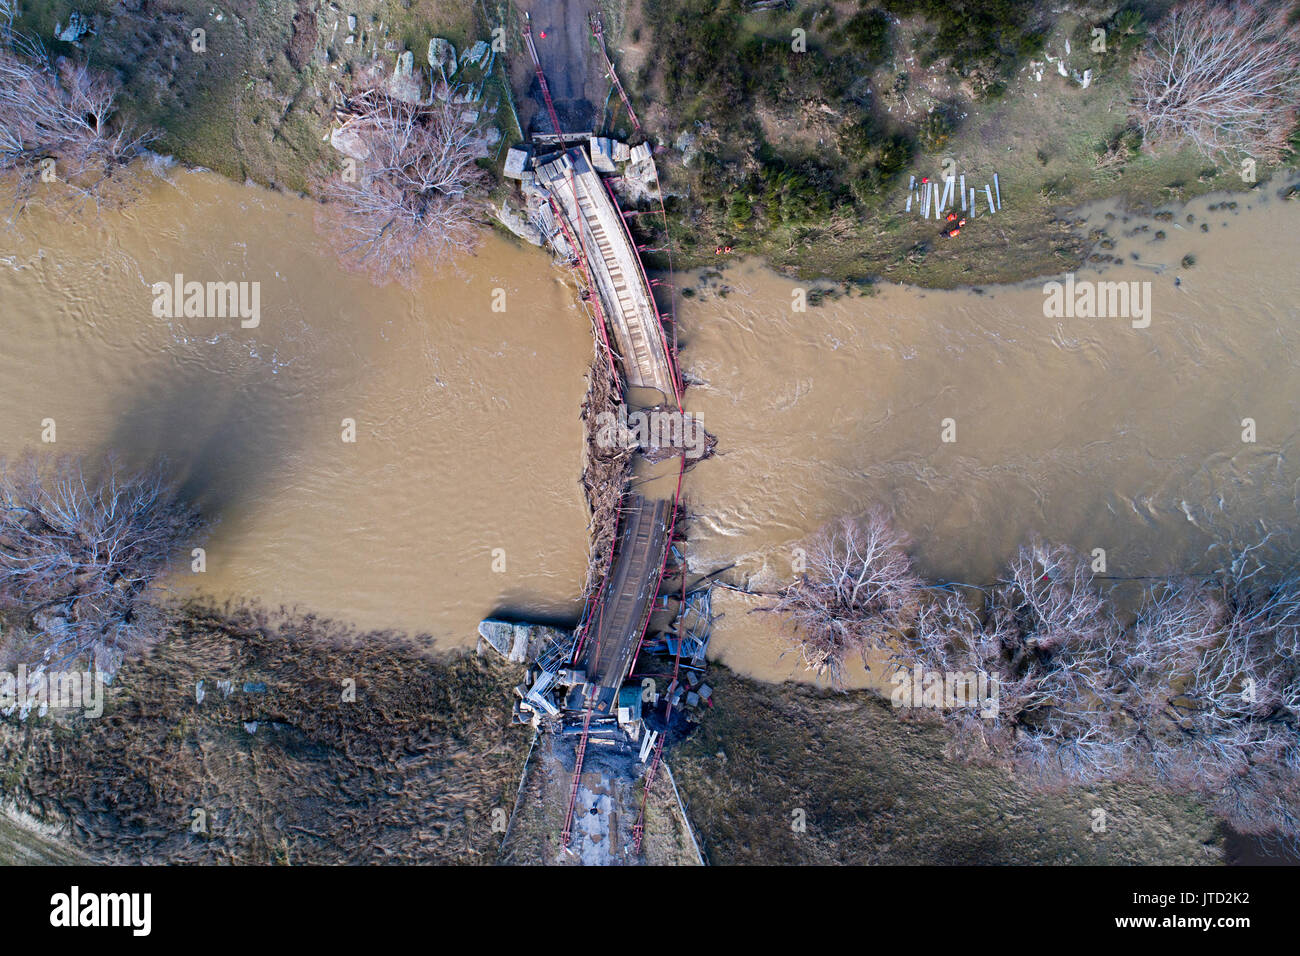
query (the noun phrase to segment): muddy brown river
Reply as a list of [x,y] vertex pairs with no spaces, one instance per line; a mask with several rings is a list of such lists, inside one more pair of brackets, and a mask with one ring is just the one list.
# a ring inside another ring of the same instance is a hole
[[[1150,318],[1077,318],[1044,316],[1044,282],[975,291],[925,292],[898,286],[793,312],[793,284],[754,264],[727,270],[681,308],[684,373],[699,384],[688,391],[688,404],[720,438],[719,455],[690,472],[687,489],[693,511],[692,564],[703,572],[735,562],[745,584],[760,591],[790,580],[793,548],[828,520],[880,505],[910,537],[919,566],[930,578],[988,584],[1019,545],[1035,534],[1087,551],[1104,548],[1112,577],[1214,570],[1225,554],[1220,544],[1244,545],[1300,527],[1300,376],[1294,374],[1300,343],[1297,303],[1300,298],[1300,204],[1253,198],[1236,209],[1208,211],[1220,197],[1192,201],[1173,223],[1105,217],[1111,206],[1090,208],[1089,219],[1113,237],[1124,266],[1079,270],[1078,279],[1150,283]],[[767,680],[807,676],[768,615],[748,613],[755,601],[724,594],[711,649],[727,664]],[[1255,421],[1255,442],[1244,442],[1242,421]]]
[[[32,446],[71,453],[116,451],[132,463],[167,455],[217,526],[208,543],[205,574],[177,573],[171,583],[181,593],[257,598],[267,605],[294,604],[368,628],[389,627],[431,634],[443,647],[471,644],[480,618],[501,611],[576,617],[586,561],[586,512],[578,484],[582,439],[578,412],[592,350],[590,327],[563,275],[543,257],[490,235],[461,272],[429,277],[412,290],[377,287],[337,269],[312,230],[313,204],[201,174],[175,173],[143,202],[85,229],[34,219],[23,241],[0,243],[0,306],[5,335],[0,365],[0,452],[11,454]],[[151,285],[178,273],[190,281],[260,281],[260,324],[245,330],[238,319],[154,317]],[[57,442],[41,446],[41,421],[54,418]],[[356,420],[356,442],[343,442],[344,418]],[[494,290],[503,288],[505,312],[493,312]]]
[[[503,611],[534,617],[576,617],[586,557],[586,518],[578,482],[582,437],[578,414],[591,347],[589,326],[566,276],[541,253],[488,235],[476,257],[411,289],[379,288],[337,269],[312,230],[312,204],[198,174],[173,172],[139,204],[87,227],[32,218],[22,238],[0,242],[0,454],[41,446],[42,420],[56,420],[56,451],[98,455],[112,449],[133,463],[166,455],[217,526],[207,544],[207,572],[172,576],[176,592],[295,605],[358,624],[428,633],[443,647],[472,645],[480,618]],[[1085,549],[1106,548],[1111,575],[1216,567],[1215,541],[1243,541],[1296,526],[1300,453],[1297,308],[1300,204],[1239,198],[1236,213],[1193,202],[1176,220],[1124,238],[1148,220],[1104,221],[1125,263],[1102,278],[1151,283],[1151,325],[1136,330],[1126,318],[1046,318],[1042,282],[1007,289],[934,293],[893,287],[792,312],[793,283],[749,262],[711,279],[679,309],[688,405],[720,439],[719,454],[687,474],[692,568],[705,571],[737,561],[731,580],[762,590],[789,579],[792,549],[828,519],[883,504],[912,538],[921,569],[938,578],[987,583],[1019,543],[1035,533]],[[805,676],[770,621],[733,598],[713,638],[716,656],[739,671],[770,679]],[[189,282],[260,282],[260,324],[244,329],[237,318],[156,317],[152,285],[180,274]],[[1257,441],[1242,442],[1242,418],[1256,421]],[[356,420],[356,442],[343,441],[344,419]],[[945,418],[955,423],[955,441],[941,441]],[[493,311],[495,289],[505,289],[505,311]]]

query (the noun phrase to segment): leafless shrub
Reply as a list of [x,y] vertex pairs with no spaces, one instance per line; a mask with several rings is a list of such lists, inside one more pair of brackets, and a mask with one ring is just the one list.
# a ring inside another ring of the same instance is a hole
[[1004,698],[1002,684],[1006,681],[1008,648],[1014,645],[1014,624],[1009,615],[992,602],[983,602],[983,608],[974,606],[959,593],[937,591],[922,606],[908,640],[903,642],[900,667],[911,651],[911,663],[928,673],[973,675],[992,691],[996,705],[994,712],[966,707],[950,708],[939,713],[952,735],[952,751],[956,757],[967,760],[1003,758],[1012,751],[1016,735],[1015,720],[1018,710],[1013,702]]
[[1287,22],[1286,3],[1197,3],[1178,6],[1155,31],[1148,45],[1133,65],[1132,112],[1148,143],[1189,142],[1210,158],[1226,157],[1240,150],[1260,160],[1279,157],[1296,122],[1300,72],[1300,42]]
[[43,654],[42,661],[52,667],[81,658],[93,658],[100,667],[113,671],[122,654],[150,637],[159,623],[155,605],[145,599],[151,584],[181,547],[188,547],[201,528],[196,513],[179,501],[160,469],[132,475],[111,460],[97,473],[89,476],[81,462],[73,458],[43,459],[30,455],[15,463],[0,462],[0,602],[26,615]]
[[1020,549],[1010,566],[1007,580],[999,595],[1014,615],[1026,645],[1044,653],[1053,653],[1101,635],[1113,625],[1108,607],[1093,585],[1091,572],[1086,562],[1077,552],[1065,547],[1036,544]]
[[463,107],[436,99],[431,105],[413,105],[394,99],[382,91],[371,89],[347,99],[344,132],[362,159],[356,160],[355,175],[332,177],[322,190],[328,203],[325,227],[343,264],[383,283],[394,277],[407,283],[418,264],[440,264],[472,251],[479,235],[475,199],[481,194],[484,174],[474,161],[482,154],[482,133],[462,118]]
[[1300,839],[1300,633],[1300,581],[1293,574],[1270,585],[1255,585],[1237,561],[1223,580],[1199,584],[1168,582],[1151,592],[1135,626],[1126,655],[1131,685],[1124,707],[1138,726],[1143,752],[1157,776],[1174,787],[1205,793],[1235,828],[1248,833],[1280,832]]
[[42,202],[77,211],[84,206],[119,202],[130,187],[124,169],[152,137],[132,130],[129,125],[115,122],[118,83],[111,77],[61,57],[53,61],[40,42],[3,31],[0,44],[0,176],[14,184],[13,215],[20,213],[39,195]]
[[1124,764],[1128,744],[1113,720],[1120,684],[1115,667],[1119,631],[1108,607],[1093,585],[1085,559],[1068,548],[1038,545],[1022,548],[1010,566],[1006,580],[992,592],[983,610],[978,612],[957,595],[948,594],[923,610],[909,641],[923,667],[948,673],[979,672],[997,680],[996,705],[991,711],[953,710],[944,715],[955,735],[954,749],[966,756],[983,755],[1006,763],[1049,785],[1094,780],[1116,773]]
[[874,511],[864,520],[845,519],[822,530],[807,548],[808,573],[781,592],[771,610],[787,616],[805,666],[840,687],[847,656],[885,647],[890,636],[911,625],[920,609],[923,584],[903,549],[907,542],[880,511]]
[[846,655],[872,648],[888,648],[893,666],[995,685],[990,706],[946,706],[936,711],[952,733],[952,751],[962,759],[992,759],[1048,787],[1135,775],[1154,778],[1174,790],[1199,794],[1242,833],[1279,833],[1300,846],[1300,573],[1269,579],[1250,550],[1238,554],[1220,580],[1196,583],[1171,579],[1149,590],[1133,626],[1122,627],[1108,601],[1097,591],[1086,559],[1069,548],[1036,544],[1021,548],[1001,581],[976,604],[949,588],[923,588],[901,548],[905,541],[877,514],[864,524],[848,520],[823,532],[809,552],[811,573],[784,590],[773,609],[788,614],[807,666],[839,680]]

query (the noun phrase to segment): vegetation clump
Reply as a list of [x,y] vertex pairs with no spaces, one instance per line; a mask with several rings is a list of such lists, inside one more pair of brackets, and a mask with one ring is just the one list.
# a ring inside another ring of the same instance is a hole
[[[808,552],[809,572],[783,590],[771,609],[786,615],[794,641],[809,669],[838,680],[847,655],[875,651],[887,657],[895,681],[909,685],[913,670],[928,675],[925,699],[907,698],[909,712],[935,714],[952,732],[954,752],[967,759],[998,762],[1047,787],[1120,778],[1154,779],[1176,791],[1200,794],[1239,832],[1300,839],[1300,577],[1292,573],[1267,581],[1264,567],[1247,552],[1235,555],[1227,569],[1203,581],[1172,577],[1147,588],[1135,620],[1124,623],[1096,587],[1090,562],[1069,548],[1038,543],[1021,549],[997,585],[973,592],[925,587],[913,573],[902,538],[879,512],[862,521],[846,520],[817,536]],[[942,693],[928,696],[933,679]]]
[[0,179],[12,189],[12,218],[40,196],[41,203],[68,212],[118,203],[134,190],[124,168],[143,151],[153,134],[137,131],[119,115],[120,84],[114,76],[63,56],[53,57],[39,40],[15,32],[4,10],[0,8]]

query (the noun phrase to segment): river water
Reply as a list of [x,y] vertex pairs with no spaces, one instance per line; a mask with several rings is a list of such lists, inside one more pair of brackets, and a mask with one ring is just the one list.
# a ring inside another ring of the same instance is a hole
[[[71,227],[38,216],[24,225],[24,238],[1,241],[0,454],[36,447],[70,453],[116,452],[133,464],[165,455],[186,479],[186,488],[219,523],[207,543],[206,572],[173,575],[177,592],[289,604],[372,628],[389,627],[431,634],[442,647],[472,644],[478,620],[497,611],[575,617],[586,563],[586,513],[578,483],[583,435],[578,413],[592,350],[590,326],[571,289],[544,256],[490,235],[461,271],[427,279],[412,290],[377,287],[337,270],[312,228],[313,204],[201,174],[174,172],[141,202],[88,227]],[[236,318],[155,318],[151,285],[178,273],[188,280],[260,282],[260,325],[246,330]],[[41,446],[41,421],[54,418],[57,443]],[[356,442],[343,442],[344,418],[356,420]],[[494,289],[504,289],[504,312],[493,312]]]
[[[41,446],[42,419],[56,419],[58,452],[120,455],[140,464],[165,454],[217,526],[207,545],[207,572],[172,576],[177,592],[296,605],[360,625],[430,633],[444,647],[472,645],[478,620],[492,613],[575,618],[586,559],[586,516],[578,484],[582,438],[578,412],[592,350],[589,325],[564,274],[541,253],[490,235],[460,270],[426,278],[414,289],[380,288],[337,270],[312,228],[313,204],[193,173],[173,172],[136,205],[83,227],[36,218],[0,244],[0,454]],[[1111,575],[1138,575],[1215,566],[1214,540],[1243,540],[1295,526],[1300,468],[1296,242],[1300,205],[1253,197],[1233,213],[1193,201],[1174,224],[1089,215],[1115,237],[1125,263],[1103,277],[1151,282],[1151,326],[1135,330],[1127,319],[1046,319],[1042,282],[975,293],[894,288],[792,312],[793,283],[751,263],[678,279],[701,290],[679,307],[688,405],[720,439],[719,454],[687,474],[691,566],[703,572],[737,561],[730,579],[763,590],[789,579],[792,548],[831,517],[883,504],[910,535],[922,571],[939,578],[987,583],[1019,543],[1036,533],[1087,550],[1105,548]],[[150,286],[179,272],[188,280],[260,282],[261,324],[245,330],[236,319],[155,317]],[[713,638],[717,657],[740,671],[768,679],[804,676],[772,620],[733,598]],[[1242,418],[1256,420],[1257,442],[1242,443]],[[357,441],[342,441],[343,418],[356,419]],[[941,442],[942,421],[955,422],[956,442]],[[505,311],[493,311],[494,290],[505,289]]]
[[[1102,547],[1113,577],[1216,569],[1224,551],[1215,542],[1241,545],[1296,528],[1300,472],[1300,376],[1294,375],[1300,343],[1297,303],[1300,298],[1300,204],[1254,195],[1235,210],[1208,210],[1223,197],[1192,201],[1172,223],[1125,216],[1107,204],[1086,211],[1092,227],[1107,229],[1124,264],[1107,267],[1101,279],[1150,282],[1150,325],[1141,329],[1125,318],[1047,318],[1043,281],[982,291],[925,292],[898,286],[793,312],[794,284],[753,263],[682,282],[701,290],[680,308],[684,373],[698,382],[686,399],[720,441],[718,456],[693,470],[686,486],[693,510],[692,564],[703,572],[735,562],[744,584],[761,591],[791,580],[794,548],[826,521],[881,505],[910,537],[919,568],[932,578],[988,584],[1021,543],[1036,535],[1089,552]],[[758,602],[723,593],[713,652],[732,667],[770,680],[806,676],[769,615],[748,613]],[[1256,441],[1244,443],[1242,419],[1255,421]],[[955,426],[955,442],[942,441],[945,418]],[[1092,267],[1078,272],[1078,280],[1099,278]],[[870,682],[858,669],[852,683]]]

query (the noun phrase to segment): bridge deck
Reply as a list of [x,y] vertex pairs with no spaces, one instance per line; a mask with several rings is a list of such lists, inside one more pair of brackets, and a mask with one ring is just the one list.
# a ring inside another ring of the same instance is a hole
[[618,691],[630,668],[654,600],[668,543],[669,528],[674,502],[668,499],[652,501],[634,493],[626,499],[611,572],[602,595],[602,606],[593,615],[581,665],[585,669],[588,682],[599,689],[594,708],[597,715],[609,715]]
[[623,363],[628,386],[659,389],[666,400],[677,401],[674,373],[654,304],[640,267],[636,250],[623,220],[580,146],[537,168],[538,182],[548,188],[585,250],[589,268]]

